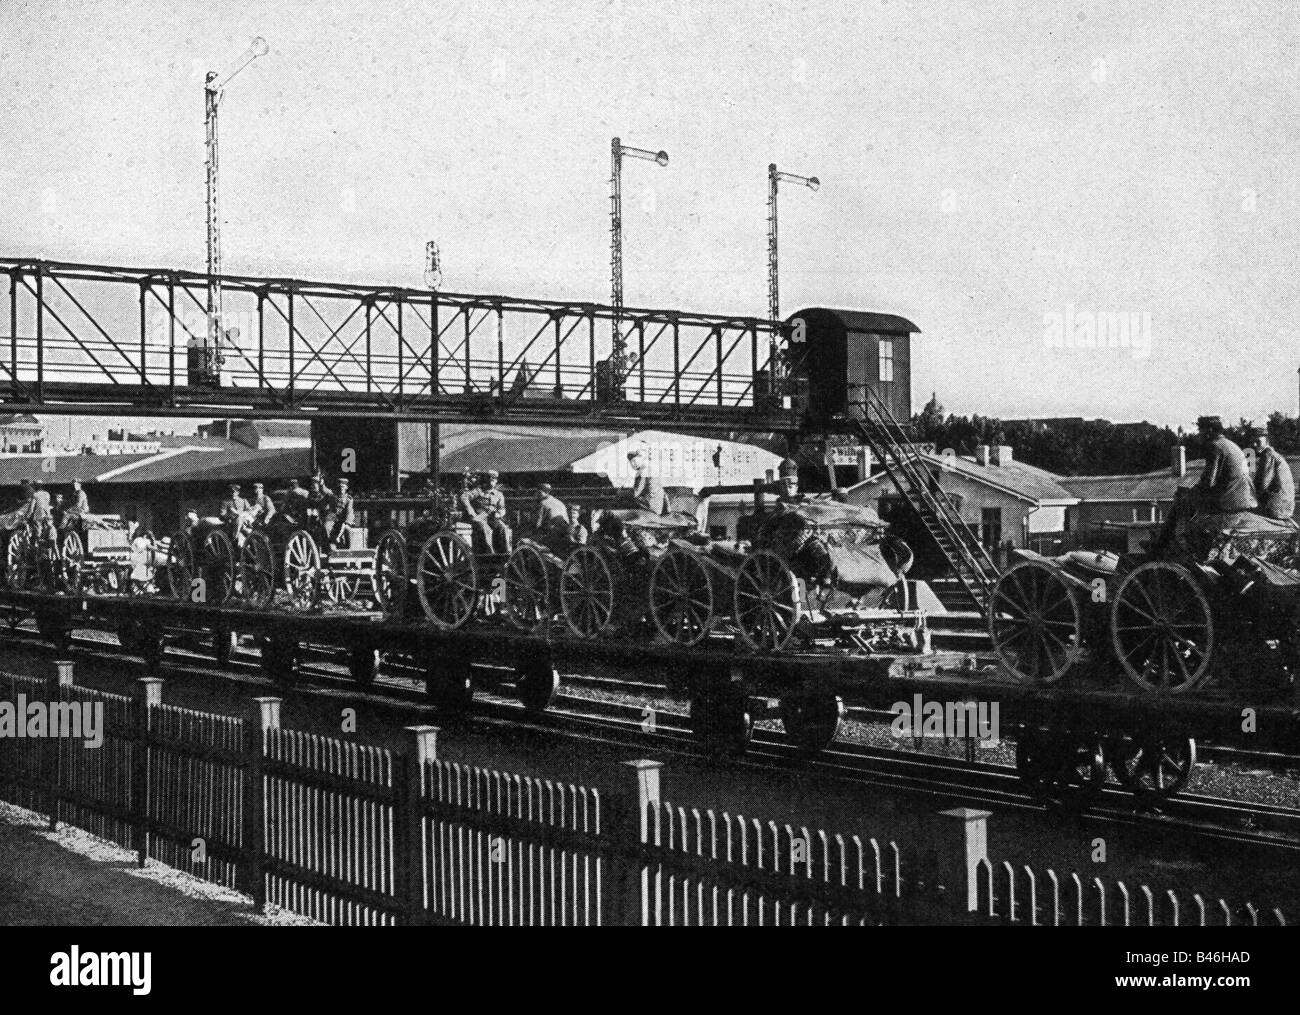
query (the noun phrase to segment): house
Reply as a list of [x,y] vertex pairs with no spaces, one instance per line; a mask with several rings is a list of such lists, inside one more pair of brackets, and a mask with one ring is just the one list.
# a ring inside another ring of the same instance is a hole
[[[1067,531],[1067,510],[1077,505],[1079,498],[1063,485],[1063,479],[1050,472],[1015,460],[1012,449],[1006,446],[979,446],[974,457],[920,453],[934,489],[944,490],[957,507],[962,520],[991,552],[1007,546],[1018,548],[1030,547],[1037,540]],[[943,570],[946,564],[915,511],[901,498],[888,475],[881,472],[847,490],[849,502],[873,507],[912,548],[917,557],[918,576],[926,576]]]
[[0,453],[9,454],[41,453],[44,438],[45,428],[36,417],[28,414],[0,415]]

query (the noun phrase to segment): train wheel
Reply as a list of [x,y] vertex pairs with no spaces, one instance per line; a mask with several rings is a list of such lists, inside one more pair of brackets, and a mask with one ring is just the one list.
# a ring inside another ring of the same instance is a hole
[[560,599],[562,612],[571,631],[580,638],[593,638],[609,624],[614,612],[614,581],[609,567],[600,552],[590,546],[583,546],[575,549],[565,560],[560,579]]
[[1034,684],[1050,684],[1060,680],[1078,659],[1082,645],[1082,617],[1078,593],[1052,565],[1036,561],[1025,561],[1012,567],[1001,576],[992,591],[988,615],[989,634],[996,652],[1004,667],[1021,681]]
[[1149,800],[1166,800],[1185,789],[1193,774],[1197,758],[1195,740],[1190,738],[1168,737],[1145,735],[1137,737],[1124,737],[1116,744],[1112,753],[1111,764],[1119,781],[1139,797]]
[[265,675],[282,686],[290,686],[296,682],[299,647],[297,641],[282,635],[264,635],[260,640],[261,667]]
[[375,550],[374,577],[375,596],[380,608],[387,618],[401,618],[404,612],[408,581],[408,567],[405,538],[396,530],[388,530],[381,535]]
[[734,596],[734,619],[741,639],[752,650],[762,652],[778,652],[788,644],[803,613],[802,600],[798,582],[780,557],[769,551],[758,551],[747,556],[742,563],[736,577]]
[[789,695],[780,699],[780,710],[783,727],[792,740],[802,749],[812,752],[824,750],[833,742],[838,732],[844,712],[843,700],[838,696],[828,694]]
[[228,628],[218,627],[213,630],[212,636],[214,657],[221,668],[228,670],[239,642],[238,634],[233,630]]
[[293,606],[300,609],[307,609],[316,606],[319,590],[318,577],[321,567],[321,557],[316,543],[310,534],[303,530],[295,530],[290,536],[285,546],[283,563],[284,585]]
[[206,582],[206,602],[211,605],[222,605],[230,599],[235,590],[236,568],[236,557],[233,545],[228,535],[223,530],[214,529],[205,536],[203,546],[204,574]]
[[516,697],[529,711],[543,712],[552,705],[558,693],[560,682],[559,675],[548,658],[538,658],[516,666]]
[[1017,739],[1016,762],[1018,772],[1034,796],[1046,802],[1061,804],[1086,805],[1099,795],[1106,781],[1107,764],[1101,743],[1094,737],[1080,737],[1061,732],[1024,729]]
[[248,535],[240,551],[238,568],[239,588],[239,597],[244,604],[255,609],[265,608],[273,601],[275,586],[275,565],[273,551],[269,537],[261,531],[254,531]]
[[1115,592],[1110,620],[1113,645],[1116,656],[1128,678],[1144,690],[1157,694],[1182,694],[1204,683],[1214,650],[1215,634],[1211,608],[1199,583],[1187,569],[1172,563],[1153,561],[1140,565],[1123,578]]
[[454,714],[466,712],[473,706],[473,687],[471,666],[466,660],[437,657],[429,660],[426,667],[426,697],[442,710]]
[[512,624],[521,631],[536,632],[548,625],[552,617],[549,565],[542,552],[535,547],[525,543],[516,547],[507,561],[504,573],[505,588],[504,593],[506,615]]
[[60,582],[64,590],[74,595],[83,591],[83,578],[85,563],[85,552],[81,537],[76,531],[69,531],[59,542],[59,570]]
[[69,647],[71,634],[71,626],[69,618],[61,612],[47,611],[38,611],[35,616],[36,624],[38,632],[60,650],[64,650]]
[[33,579],[28,551],[30,535],[25,526],[20,526],[11,533],[6,548],[6,579],[9,588],[20,591],[29,588]]
[[701,686],[691,700],[690,723],[693,732],[711,756],[739,756],[745,752],[752,737],[753,723],[748,706],[748,699],[741,685],[728,684],[722,687]]
[[418,557],[416,580],[418,595],[426,616],[436,627],[446,630],[460,629],[474,617],[478,603],[478,568],[472,549],[464,539],[449,530],[433,534],[422,546]]
[[380,650],[371,645],[355,645],[350,649],[348,662],[350,676],[359,686],[368,686],[372,684],[378,673],[380,662]]
[[195,566],[193,550],[188,533],[182,530],[174,534],[170,540],[166,565],[166,572],[172,597],[184,601],[188,601],[191,593],[192,582],[195,575]]
[[660,633],[668,640],[683,646],[696,645],[708,636],[713,626],[715,606],[713,586],[710,570],[702,555],[696,551],[675,545],[656,562],[651,572],[648,595],[650,614]]

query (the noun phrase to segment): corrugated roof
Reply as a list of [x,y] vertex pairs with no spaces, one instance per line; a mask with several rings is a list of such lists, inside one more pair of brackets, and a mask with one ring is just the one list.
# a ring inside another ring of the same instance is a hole
[[466,469],[476,472],[495,469],[502,473],[541,473],[562,471],[574,462],[596,451],[603,445],[622,439],[622,434],[595,433],[587,436],[549,437],[544,439],[506,438],[485,438],[464,446],[449,454],[444,453],[440,465],[444,473],[460,472]]
[[232,444],[220,451],[192,450],[157,456],[141,465],[120,472],[103,481],[107,485],[120,485],[146,483],[202,483],[228,481],[274,480],[308,476],[312,472],[311,451],[308,447],[260,452],[238,444]]
[[107,456],[75,455],[55,457],[55,472],[49,473],[42,471],[43,456],[12,458],[0,458],[0,486],[17,486],[25,479],[38,480],[46,485],[55,487],[71,483],[73,479],[80,479],[87,483],[96,482],[96,477],[120,467],[150,460],[154,455],[145,454],[141,455],[111,455]]
[[[967,478],[1008,492],[1027,500],[1035,502],[1058,500],[1073,501],[1079,497],[1065,486],[1063,479],[1048,471],[1016,460],[1000,465],[979,466],[973,458],[961,456],[945,458],[937,455],[922,454],[926,460],[941,468],[947,468]],[[883,472],[867,481],[874,483],[889,482],[888,477]]]

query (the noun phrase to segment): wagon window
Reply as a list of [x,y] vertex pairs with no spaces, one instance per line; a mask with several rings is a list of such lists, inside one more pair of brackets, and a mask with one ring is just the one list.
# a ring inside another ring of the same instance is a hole
[[893,370],[894,363],[893,356],[893,343],[891,339],[881,338],[878,342],[878,380],[883,383],[894,381]]

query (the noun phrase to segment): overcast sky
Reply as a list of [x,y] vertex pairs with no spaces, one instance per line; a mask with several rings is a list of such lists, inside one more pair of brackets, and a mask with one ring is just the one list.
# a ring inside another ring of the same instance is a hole
[[[781,3],[343,3],[1,3],[0,35],[0,245],[4,255],[199,269],[204,266],[203,71],[224,68],[259,34],[271,49],[232,83],[221,110],[225,270],[420,286],[425,240],[439,240],[447,290],[607,301],[609,138],[671,153],[670,165],[625,164],[625,303],[762,316],[766,311],[766,165],[822,178],[819,193],[784,186],[781,205],[782,311],[817,305],[899,312],[920,326],[913,356],[917,407],[934,388],[949,411],[1002,415],[1080,415],[1188,424],[1204,411],[1235,418],[1297,409],[1297,83],[1298,14],[1293,3],[991,3],[985,12],[946,2]],[[1051,314],[1149,314],[1150,352],[1047,346]]]

